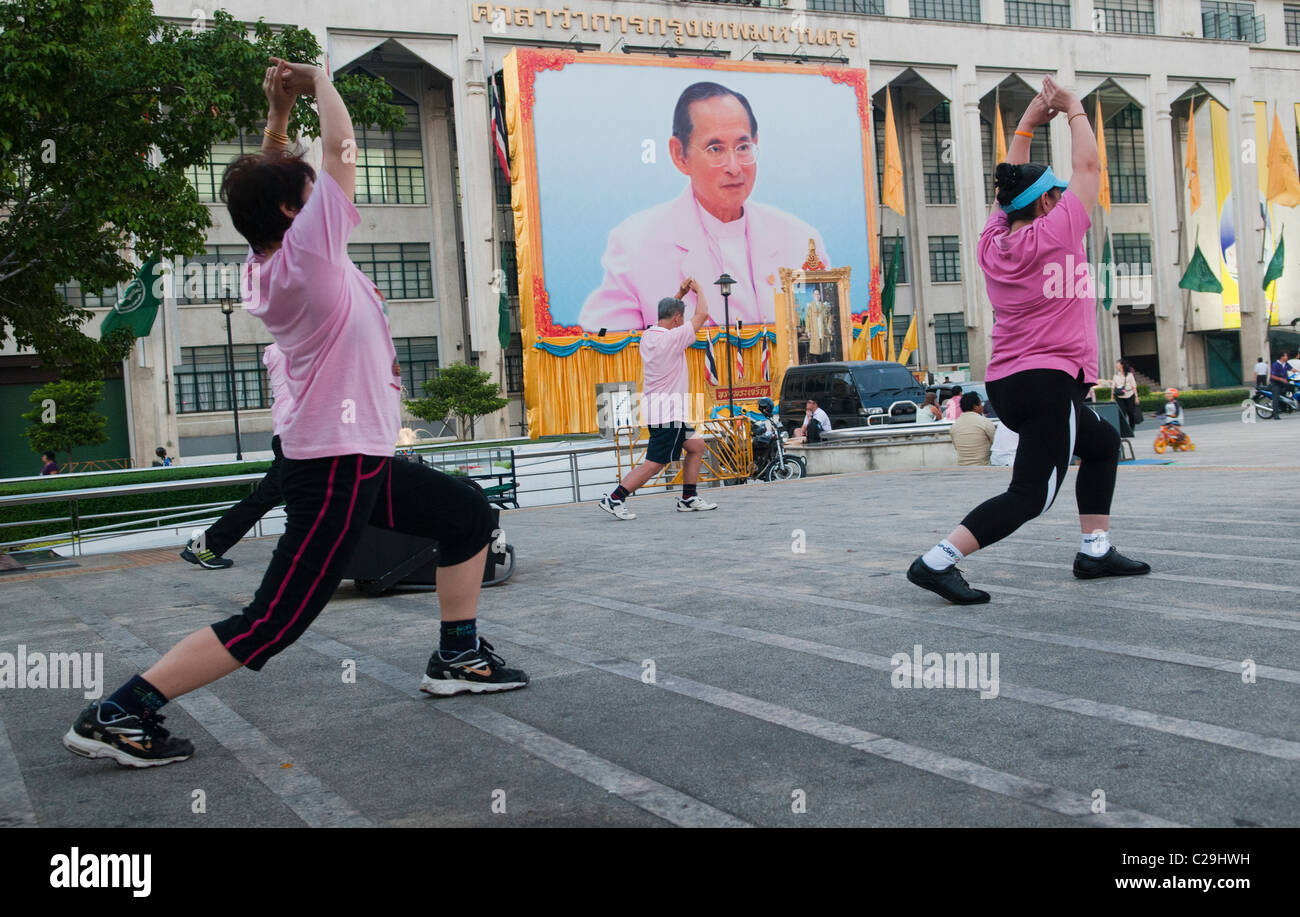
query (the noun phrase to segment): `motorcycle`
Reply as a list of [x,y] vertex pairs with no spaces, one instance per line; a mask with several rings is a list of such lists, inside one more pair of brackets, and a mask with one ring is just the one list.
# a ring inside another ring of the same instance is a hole
[[[1271,419],[1274,412],[1274,406],[1271,388],[1265,387],[1257,387],[1250,400],[1254,405],[1257,416],[1261,419]],[[1294,390],[1290,393],[1283,393],[1279,402],[1279,409],[1282,414],[1293,413],[1299,409]]]
[[768,482],[806,477],[806,465],[803,458],[786,454],[784,447],[786,433],[781,427],[775,414],[775,403],[769,398],[763,398],[757,403],[763,419],[758,420],[750,413],[751,433],[755,463],[752,478]]

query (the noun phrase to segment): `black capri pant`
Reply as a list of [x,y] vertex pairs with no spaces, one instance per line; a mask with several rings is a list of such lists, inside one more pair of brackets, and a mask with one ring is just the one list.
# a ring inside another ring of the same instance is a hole
[[479,489],[425,466],[401,460],[356,454],[309,460],[284,459],[279,482],[286,502],[286,529],[276,545],[272,560],[251,603],[241,613],[214,624],[212,628],[227,650],[245,667],[259,671],[266,661],[292,644],[320,613],[339,584],[351,556],[368,524],[439,541],[439,566],[451,566],[471,559],[492,541],[492,515],[486,499]]
[[1073,378],[1062,370],[1035,369],[1023,371],[985,385],[999,420],[1020,436],[1009,490],[974,508],[962,522],[983,548],[1008,536],[1025,523],[1047,511],[1055,500],[1074,454],[1081,459],[1075,486],[1076,501],[1080,515],[1109,515],[1115,483],[1120,445],[1119,433],[1083,404],[1088,387],[1081,376]]

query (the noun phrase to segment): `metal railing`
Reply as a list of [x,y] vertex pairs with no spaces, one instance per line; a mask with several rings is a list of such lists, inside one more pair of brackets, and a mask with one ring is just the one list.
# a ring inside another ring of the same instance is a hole
[[56,503],[67,503],[68,514],[0,523],[0,533],[7,529],[40,524],[67,523],[67,530],[16,540],[0,540],[0,549],[36,544],[47,546],[71,546],[75,555],[81,554],[86,543],[111,538],[163,530],[214,518],[238,500],[164,507],[150,507],[113,512],[84,514],[79,511],[81,502],[122,496],[169,492],[244,484],[253,486],[263,478],[261,473],[102,487],[5,496],[0,496],[0,508]]

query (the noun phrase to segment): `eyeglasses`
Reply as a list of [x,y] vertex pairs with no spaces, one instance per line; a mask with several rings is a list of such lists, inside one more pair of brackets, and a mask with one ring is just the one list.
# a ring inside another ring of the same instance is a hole
[[742,165],[751,165],[756,162],[758,154],[758,144],[753,142],[741,142],[730,148],[720,143],[716,143],[703,147],[697,147],[704,155],[706,162],[711,166],[717,167],[727,162],[730,155],[734,153],[738,162]]

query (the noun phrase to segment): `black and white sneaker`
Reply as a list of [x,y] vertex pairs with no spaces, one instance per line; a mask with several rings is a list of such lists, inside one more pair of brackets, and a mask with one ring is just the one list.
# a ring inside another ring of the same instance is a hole
[[235,562],[214,553],[198,544],[197,539],[192,538],[182,550],[179,555],[188,562],[201,566],[207,569],[225,569],[233,566]]
[[599,508],[620,520],[631,520],[636,518],[636,514],[631,512],[626,508],[625,501],[614,500],[609,495],[605,495],[598,503]]
[[420,690],[431,695],[448,696],[466,692],[477,693],[505,691],[525,687],[530,679],[523,671],[506,667],[502,658],[493,652],[492,644],[479,637],[477,649],[464,651],[450,660],[444,660],[439,651],[435,651],[430,658]]
[[699,495],[695,495],[689,498],[677,498],[676,505],[677,512],[697,512],[715,510],[718,504],[709,502]]
[[165,717],[153,712],[147,712],[139,716],[123,714],[105,720],[101,718],[101,705],[97,700],[83,711],[63,738],[63,744],[73,753],[90,758],[111,758],[121,765],[135,767],[149,767],[184,761],[194,754],[194,745],[188,740],[174,737],[161,725]]

